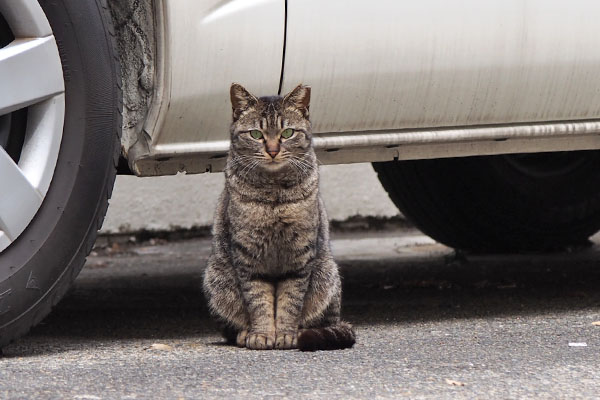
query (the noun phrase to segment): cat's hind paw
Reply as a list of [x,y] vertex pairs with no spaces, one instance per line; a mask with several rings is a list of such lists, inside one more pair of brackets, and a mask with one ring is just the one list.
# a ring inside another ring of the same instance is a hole
[[236,345],[239,347],[246,347],[246,343],[248,332],[245,328],[237,333],[236,341]]
[[269,350],[274,348],[275,336],[274,334],[261,333],[255,332],[249,332],[246,338],[246,346],[248,349],[259,350]]

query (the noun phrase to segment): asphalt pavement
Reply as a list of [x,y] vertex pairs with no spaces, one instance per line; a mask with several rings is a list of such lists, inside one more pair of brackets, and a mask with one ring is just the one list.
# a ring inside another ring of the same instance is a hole
[[332,244],[343,274],[344,294],[343,316],[356,327],[358,342],[352,350],[306,353],[295,351],[253,351],[224,345],[207,313],[205,302],[199,289],[203,267],[210,250],[210,239],[204,238],[170,242],[160,241],[98,245],[70,292],[49,317],[25,337],[5,348],[0,361],[0,399],[65,399],[334,398],[476,398],[481,399],[500,398],[600,398],[600,239],[594,239],[593,245],[551,254],[501,255],[460,255],[411,229],[388,231],[364,231],[335,234]]

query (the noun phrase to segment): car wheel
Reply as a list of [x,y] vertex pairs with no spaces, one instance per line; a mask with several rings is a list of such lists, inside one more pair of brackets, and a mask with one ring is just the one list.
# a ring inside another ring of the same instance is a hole
[[600,229],[600,151],[581,151],[575,152],[541,153],[377,163],[373,164],[381,182],[395,204],[418,228],[438,241],[455,248],[479,252],[503,252],[549,250],[582,243]]
[[114,181],[119,152],[119,135],[121,127],[121,106],[120,71],[110,16],[104,0],[14,0],[0,3],[0,150],[0,293],[0,348],[26,332],[46,315],[65,292],[80,270],[93,245],[96,235],[105,214]]

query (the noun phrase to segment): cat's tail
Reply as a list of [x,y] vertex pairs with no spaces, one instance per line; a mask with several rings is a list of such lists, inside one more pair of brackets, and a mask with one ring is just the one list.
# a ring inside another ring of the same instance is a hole
[[339,322],[338,324],[326,327],[318,328],[312,328],[304,329],[300,334],[298,338],[297,345],[299,350],[304,351],[329,350],[334,350],[348,348],[352,347],[356,340],[356,336],[351,324],[344,322]]

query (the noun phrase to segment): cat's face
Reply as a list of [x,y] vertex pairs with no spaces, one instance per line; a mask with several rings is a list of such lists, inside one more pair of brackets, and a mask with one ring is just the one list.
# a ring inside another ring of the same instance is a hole
[[253,170],[257,168],[261,171],[281,171],[287,169],[295,170],[305,168],[307,163],[305,159],[311,145],[311,137],[309,115],[310,87],[300,85],[285,96],[255,97],[240,85],[233,83],[230,92],[233,114],[233,121],[231,127],[231,141],[232,147],[231,162],[248,170]]

